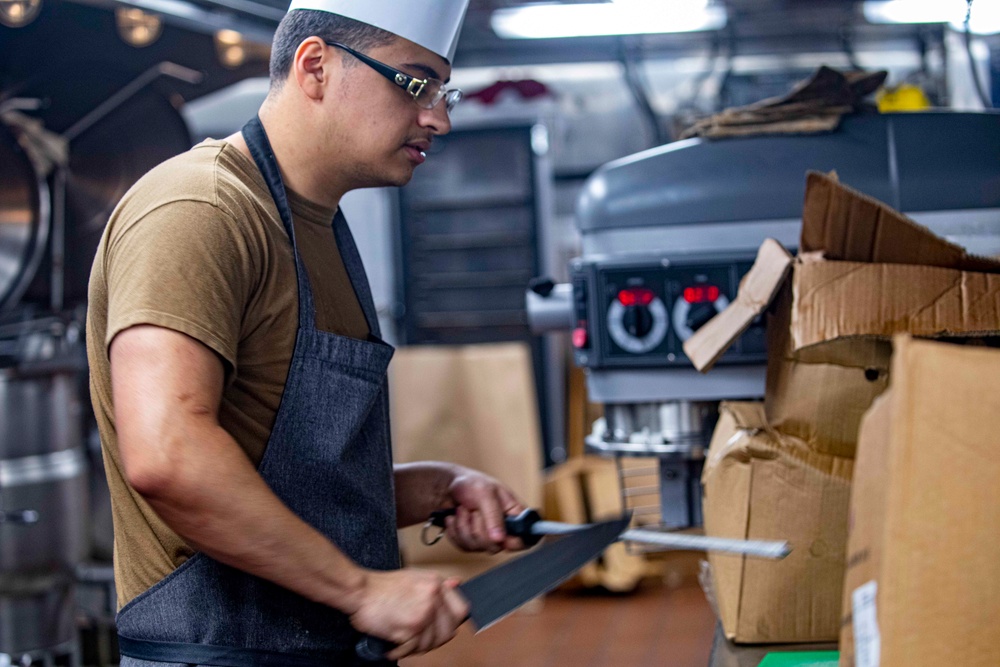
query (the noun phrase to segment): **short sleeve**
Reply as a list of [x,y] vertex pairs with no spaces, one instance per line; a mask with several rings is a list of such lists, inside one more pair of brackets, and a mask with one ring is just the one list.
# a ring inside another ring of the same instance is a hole
[[115,231],[107,240],[107,250],[103,259],[108,293],[108,326],[105,344],[109,346],[116,335],[127,328],[142,324],[156,325],[186,334],[212,349],[229,364],[227,371],[235,370],[243,314],[254,285],[254,261],[250,245],[236,221],[224,211],[210,203],[199,201],[176,201],[162,205]]

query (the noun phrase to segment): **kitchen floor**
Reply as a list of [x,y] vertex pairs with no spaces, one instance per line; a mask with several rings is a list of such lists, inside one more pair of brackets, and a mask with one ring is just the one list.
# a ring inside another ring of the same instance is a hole
[[466,625],[455,640],[431,654],[402,661],[403,667],[708,667],[716,621],[701,589],[695,583],[672,589],[655,580],[643,584],[635,593],[622,595],[590,592],[557,592],[550,595],[535,609],[518,612],[475,637]]

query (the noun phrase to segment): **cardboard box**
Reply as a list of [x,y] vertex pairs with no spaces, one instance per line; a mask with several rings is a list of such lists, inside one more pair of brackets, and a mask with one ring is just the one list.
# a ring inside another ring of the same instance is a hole
[[767,426],[762,403],[723,402],[703,474],[705,527],[707,534],[742,539],[788,539],[794,551],[782,562],[710,553],[714,593],[726,636],[738,643],[781,643],[835,641],[839,634],[839,609],[842,590],[847,530],[846,520],[853,463],[850,459],[817,453],[795,438],[779,434]]
[[856,444],[858,424],[871,402],[887,388],[891,344],[886,341],[867,339],[830,341],[820,349],[813,349],[796,352],[791,335],[792,286],[790,280],[785,285],[770,312],[768,320],[768,341],[769,357],[766,386],[765,409],[769,421],[778,431],[801,439],[818,451],[837,456],[853,456]]
[[896,340],[891,391],[876,402],[863,421],[851,507],[848,564],[843,596],[842,667],[944,666],[981,667],[1000,665],[1000,644],[995,635],[1000,609],[1000,446],[1000,351],[943,344],[901,337]]
[[857,462],[863,473],[859,473],[853,483],[849,521],[847,561],[848,565],[842,602],[841,651],[841,665],[853,667],[855,662],[852,608],[852,593],[864,584],[876,579],[881,567],[881,552],[887,484],[890,474],[889,466],[890,393],[877,400],[862,422],[859,439]]
[[[776,241],[766,240],[732,304],[685,343],[685,351],[698,369],[707,370],[761,313],[768,312],[768,373],[763,414],[751,415],[731,407],[720,422],[704,477],[707,534],[792,540],[796,550],[780,573],[761,562],[712,558],[714,582],[726,635],[741,642],[787,642],[831,640],[836,634],[830,625],[831,590],[843,576],[844,559],[812,560],[821,545],[843,545],[847,527],[846,499],[860,422],[875,399],[886,390],[890,379],[891,336],[903,332],[927,337],[996,335],[1000,322],[1000,262],[973,256],[877,201],[838,183],[835,176],[808,175],[799,257],[793,259]],[[806,564],[792,559],[803,554],[811,558]]]
[[1000,322],[1000,262],[974,256],[878,201],[840,184],[834,175],[808,174],[799,256],[794,259],[774,240],[765,241],[734,302],[684,344],[685,351],[699,370],[708,370],[759,314],[768,309],[769,356],[765,408],[769,423],[780,432],[800,438],[818,452],[839,456],[853,456],[861,416],[887,385],[890,341],[893,334],[906,333],[927,337],[996,335]]

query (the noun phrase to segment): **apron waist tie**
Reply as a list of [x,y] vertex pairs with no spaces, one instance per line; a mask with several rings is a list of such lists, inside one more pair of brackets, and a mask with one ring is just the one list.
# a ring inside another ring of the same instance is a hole
[[119,635],[119,648],[122,655],[135,659],[156,662],[178,663],[219,667],[330,667],[347,664],[355,664],[358,659],[354,652],[333,652],[319,656],[308,656],[282,653],[245,648],[199,644],[166,642],[134,639]]

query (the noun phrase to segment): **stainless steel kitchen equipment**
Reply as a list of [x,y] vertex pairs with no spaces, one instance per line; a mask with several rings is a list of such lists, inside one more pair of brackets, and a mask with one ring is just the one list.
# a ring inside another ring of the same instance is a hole
[[[242,79],[268,72],[265,47],[286,7],[199,8],[193,20],[188,6],[178,15],[164,9],[152,43],[139,48],[117,18],[115,4],[46,0],[29,26],[0,25],[0,207],[0,579],[0,665],[70,665],[81,662],[77,629],[82,629],[88,664],[117,664],[113,623],[115,599],[110,566],[112,543],[110,504],[96,435],[88,440],[79,407],[88,401],[81,341],[75,339],[79,308],[85,304],[90,267],[108,215],[126,190],[152,166],[191,147],[190,135],[179,110],[187,102]],[[219,52],[215,33],[220,26],[241,31],[240,65]]]
[[51,212],[48,184],[43,175],[38,172],[31,160],[19,144],[10,128],[0,121],[0,163],[3,176],[0,180],[0,310],[5,310],[16,304],[34,277],[46,248],[50,232]]
[[87,466],[83,445],[82,408],[77,385],[84,367],[80,323],[55,317],[0,325],[0,544],[0,664],[34,664],[68,655],[72,664],[80,664],[75,617],[75,573],[85,554],[87,542]]
[[[535,333],[571,329],[575,363],[586,369],[589,400],[605,404],[605,418],[598,420],[586,442],[589,451],[615,457],[654,456],[659,469],[659,508],[632,507],[640,521],[646,512],[656,515],[666,529],[700,525],[700,471],[720,400],[763,397],[766,354],[764,323],[756,321],[707,376],[694,371],[681,344],[731,301],[761,242],[771,236],[793,251],[798,241],[806,171],[837,171],[842,181],[901,210],[940,234],[982,255],[1000,252],[1000,113],[931,113],[848,116],[834,133],[808,136],[767,136],[711,141],[696,139],[673,143],[607,164],[589,178],[578,201],[576,223],[582,237],[582,256],[571,263],[571,284],[536,281],[527,294],[528,316]],[[622,475],[626,508],[639,493],[632,493]]]
[[[16,98],[16,107],[26,107],[18,126],[0,128],[0,170],[16,178],[0,180],[0,305],[8,312],[0,329],[0,596],[0,658],[43,663],[62,656],[79,661],[76,572],[87,557],[110,560],[112,548],[110,505],[100,454],[87,453],[81,404],[86,400],[86,369],[81,330],[82,317],[65,308],[84,303],[93,256],[108,216],[120,197],[147,169],[191,145],[185,123],[172,104],[149,86],[163,77],[193,81],[201,75],[165,61],[145,71],[95,107],[64,116],[74,120],[57,135],[40,120],[28,117],[34,98]],[[74,104],[73,82],[49,86],[45,118]],[[66,153],[60,157],[28,152],[23,144],[38,137],[65,145]],[[43,174],[46,157],[51,157],[48,179]]]

